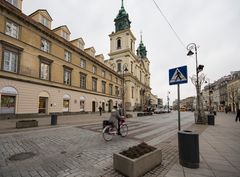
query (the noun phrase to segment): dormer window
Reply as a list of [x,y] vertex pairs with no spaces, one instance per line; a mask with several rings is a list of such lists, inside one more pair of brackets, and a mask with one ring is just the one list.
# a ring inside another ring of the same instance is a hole
[[51,25],[52,19],[48,12],[46,12],[48,11],[44,9],[40,9],[36,11],[29,15],[31,18],[37,22],[41,23],[41,24],[50,29],[51,29]]
[[62,37],[67,40],[69,40],[69,34],[64,31],[62,31]]
[[41,22],[44,26],[48,27],[49,25],[49,20],[43,16],[41,16]]
[[18,0],[5,0],[14,6],[18,8]]

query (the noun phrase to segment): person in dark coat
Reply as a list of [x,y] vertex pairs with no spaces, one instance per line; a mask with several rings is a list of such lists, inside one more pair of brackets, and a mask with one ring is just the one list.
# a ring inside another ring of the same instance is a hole
[[119,125],[119,121],[121,117],[119,113],[119,110],[117,110],[117,106],[114,106],[111,113],[109,121],[113,123],[114,126],[117,130],[118,134],[120,134]]
[[237,109],[237,113],[235,121],[237,122],[238,120],[240,123],[240,109]]
[[99,106],[99,111],[101,117],[102,114],[102,108],[103,107]]

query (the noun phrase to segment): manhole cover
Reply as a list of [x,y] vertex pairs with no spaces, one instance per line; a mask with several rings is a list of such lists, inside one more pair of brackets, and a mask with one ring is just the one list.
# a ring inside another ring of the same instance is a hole
[[36,153],[30,152],[22,152],[24,153],[19,153],[11,156],[9,159],[9,160],[14,161],[19,160],[23,160],[31,158],[36,155],[34,154]]

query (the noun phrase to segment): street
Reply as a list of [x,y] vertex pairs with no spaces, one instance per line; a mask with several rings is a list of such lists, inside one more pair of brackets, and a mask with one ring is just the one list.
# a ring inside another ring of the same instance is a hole
[[[127,119],[127,123],[129,127],[129,135],[125,138],[115,136],[111,142],[106,142],[103,140],[101,132],[102,128],[102,119],[95,123],[80,125],[67,125],[59,127],[37,130],[33,130],[25,132],[11,133],[0,135],[0,176],[3,177],[9,177],[7,176],[17,177],[21,176],[28,177],[66,176],[114,176],[119,174],[112,169],[112,154],[144,141],[151,145],[162,148],[164,156],[168,156],[167,160],[164,158],[164,165],[170,168],[177,159],[177,150],[176,143],[171,143],[177,132],[177,112],[166,114],[161,114],[150,116]],[[194,121],[193,114],[187,112],[182,114],[182,128],[188,128]],[[21,152],[31,152],[34,154],[31,158],[23,160],[9,160],[10,157]],[[159,170],[164,170],[160,168],[155,170],[155,174],[159,174]],[[154,176],[154,173],[150,174]]]

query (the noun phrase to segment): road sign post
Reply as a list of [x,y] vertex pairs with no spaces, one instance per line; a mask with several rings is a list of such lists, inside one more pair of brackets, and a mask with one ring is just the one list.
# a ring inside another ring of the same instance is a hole
[[180,132],[181,128],[180,111],[180,84],[183,84],[188,82],[187,66],[181,66],[181,67],[170,69],[169,70],[169,85],[177,85],[178,101],[178,129]]

